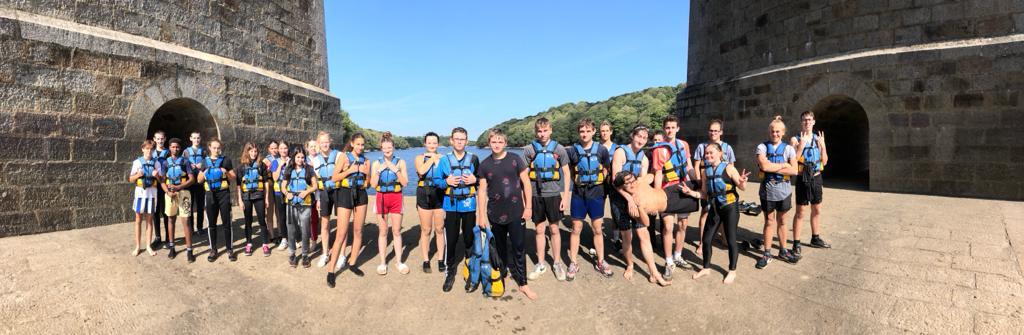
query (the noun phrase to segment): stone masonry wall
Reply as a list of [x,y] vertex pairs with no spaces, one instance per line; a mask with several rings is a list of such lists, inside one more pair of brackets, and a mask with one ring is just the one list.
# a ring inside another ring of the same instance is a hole
[[[283,74],[316,85],[301,86],[243,69],[145,46],[0,17],[0,149],[0,237],[6,236],[69,229],[126,221],[132,218],[130,203],[133,186],[127,182],[131,161],[140,155],[139,147],[155,111],[168,100],[186,98],[204,107],[212,115],[218,135],[225,143],[226,155],[236,161],[245,140],[264,144],[270,139],[283,139],[293,143],[311,138],[318,129],[331,132],[337,139],[342,136],[339,100],[318,87],[326,87],[325,70],[326,59],[296,46],[289,48],[264,48],[275,55],[257,59],[251,50],[238,55],[250,64],[274,67]],[[247,2],[210,3],[211,16],[202,20],[177,23],[178,31],[186,36],[211,29],[221,32],[213,47],[229,39],[227,20],[255,30],[241,32],[241,36],[257,36],[247,41],[263,40],[266,28],[241,22],[264,15],[241,15],[255,9]],[[303,22],[300,14],[275,13],[285,22],[307,30],[288,32],[297,36],[323,36],[322,25],[312,32]],[[75,10],[56,5],[59,1],[45,1],[53,10],[34,10],[40,14],[78,17],[87,6],[80,2],[71,3]],[[162,8],[196,3],[173,1],[145,1],[142,8]],[[0,10],[38,5],[45,8],[41,2],[0,2]],[[148,33],[152,26],[166,26],[139,19],[147,25],[134,33]],[[136,12],[123,13],[118,9],[107,17],[136,17]],[[309,10],[323,10],[320,1],[311,1]],[[299,8],[282,1],[281,10]],[[286,53],[288,49],[308,56],[300,57]],[[214,5],[232,7],[211,10]],[[204,49],[205,43],[192,45]],[[111,6],[126,6],[116,1]],[[237,38],[247,46],[246,38]]]

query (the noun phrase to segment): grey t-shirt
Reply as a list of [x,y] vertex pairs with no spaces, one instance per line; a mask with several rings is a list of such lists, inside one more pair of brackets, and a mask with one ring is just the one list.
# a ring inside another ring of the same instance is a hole
[[[736,163],[735,154],[731,146],[725,142],[721,142],[720,146],[722,147],[723,151],[722,161],[730,163]],[[708,144],[708,142],[704,142],[699,144],[696,148],[693,153],[693,159],[697,165],[704,160],[704,151]],[[697,168],[696,164],[694,168]]]
[[[760,198],[765,199],[768,201],[781,201],[791,194],[792,190],[791,183],[788,181],[779,182],[775,183],[762,181],[759,193]],[[796,157],[795,150],[792,146],[786,144],[783,154],[784,159],[787,161]],[[757,145],[754,156],[767,155],[767,148],[763,142]],[[786,143],[780,142],[780,145]]]
[[[564,182],[571,176],[563,176],[557,181],[546,181],[541,183],[541,187],[536,187],[536,182],[534,183],[533,192],[533,196],[548,197],[552,197],[560,195],[563,190]],[[569,159],[566,150],[561,144],[557,144],[553,153],[560,166],[558,167],[569,165]],[[531,143],[530,145],[523,147],[525,161],[528,166],[533,161],[536,153]],[[561,169],[559,169],[559,174],[561,174]]]

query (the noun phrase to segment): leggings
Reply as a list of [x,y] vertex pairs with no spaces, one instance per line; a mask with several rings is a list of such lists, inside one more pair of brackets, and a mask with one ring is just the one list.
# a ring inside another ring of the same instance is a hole
[[268,226],[267,225],[265,214],[265,203],[263,198],[255,199],[246,199],[243,194],[243,212],[245,221],[244,230],[246,242],[247,244],[251,244],[253,215],[253,211],[255,208],[256,218],[261,229],[261,234],[263,238],[262,242],[265,245],[270,243]]
[[203,230],[204,223],[204,217],[206,198],[205,194],[206,192],[202,185],[197,185],[190,188],[189,190],[191,194],[191,206],[192,212],[188,220],[190,226],[193,232],[198,232]]
[[287,227],[287,215],[288,211],[285,202],[285,197],[283,193],[279,194],[275,192],[274,199],[274,204],[276,212],[275,214],[277,222],[278,228],[278,233],[277,237],[281,238],[285,238],[288,236]]
[[[157,186],[157,193],[156,210],[154,214],[154,232],[156,239],[162,240],[161,236],[166,235],[167,239],[168,240],[163,242],[170,242],[170,234],[165,234],[169,228],[169,218],[165,216],[165,193],[161,187]],[[161,229],[161,223],[163,223],[164,230]]]
[[458,249],[458,245],[457,241],[460,235],[460,227],[462,232],[464,253],[471,252],[475,235],[471,232],[476,224],[476,212],[457,212],[447,211],[444,222],[445,240],[446,247],[445,256],[446,265],[449,273],[454,273],[455,269],[461,259],[457,259],[456,252]]
[[220,227],[225,230],[224,238],[225,246],[228,250],[232,250],[233,234],[231,223],[231,192],[228,190],[219,190],[206,194],[207,205],[206,208],[208,219],[208,238],[211,250],[216,251],[216,241],[218,228],[217,223],[218,212],[221,217],[221,223]]
[[287,222],[288,232],[288,247],[290,255],[295,255],[295,243],[301,234],[302,252],[302,256],[306,256],[309,254],[310,238],[310,234],[309,227],[311,211],[310,206],[288,206],[288,218]]
[[[500,256],[514,281],[520,286],[527,286],[525,247],[525,221],[517,221],[505,224],[492,224],[491,229],[494,236],[496,247]],[[508,248],[508,240],[511,240],[511,254]]]
[[735,202],[724,206],[719,204],[716,200],[712,200],[710,212],[704,225],[702,246],[703,256],[703,268],[707,268],[711,265],[712,250],[713,252],[712,242],[717,231],[720,225],[724,223],[724,229],[728,244],[729,254],[729,271],[735,271],[738,255],[738,251],[736,239],[736,233],[739,217],[739,206]]

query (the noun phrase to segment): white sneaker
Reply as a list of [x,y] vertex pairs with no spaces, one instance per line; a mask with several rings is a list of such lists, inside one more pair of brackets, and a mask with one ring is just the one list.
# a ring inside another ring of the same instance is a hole
[[397,267],[400,273],[404,275],[409,273],[410,272],[410,268],[404,263],[399,263]]
[[326,254],[321,256],[317,264],[318,267],[321,268],[325,267],[327,263],[329,260],[328,256]]
[[528,275],[528,279],[531,280],[535,280],[541,276],[542,274],[546,273],[547,269],[545,265],[542,263],[535,266],[534,271],[530,272]]
[[339,259],[338,259],[334,269],[335,272],[340,271],[347,264],[347,260],[345,256],[339,256]]
[[278,250],[286,250],[287,248],[287,239],[282,238],[280,243],[279,244]]
[[380,275],[386,275],[388,271],[388,267],[387,264],[380,264],[377,268],[377,273]]

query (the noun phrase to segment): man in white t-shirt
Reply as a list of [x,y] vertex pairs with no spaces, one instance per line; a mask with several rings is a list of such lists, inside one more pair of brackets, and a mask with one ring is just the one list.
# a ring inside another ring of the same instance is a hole
[[[147,236],[153,236],[153,215],[156,209],[157,187],[162,179],[161,171],[163,167],[153,154],[155,143],[151,140],[145,140],[141,146],[142,156],[133,161],[128,181],[135,185],[133,208],[136,214],[135,219],[135,246],[132,252],[133,257],[140,253],[141,225],[144,218],[147,226]],[[155,253],[147,242],[146,251],[153,257]]]

